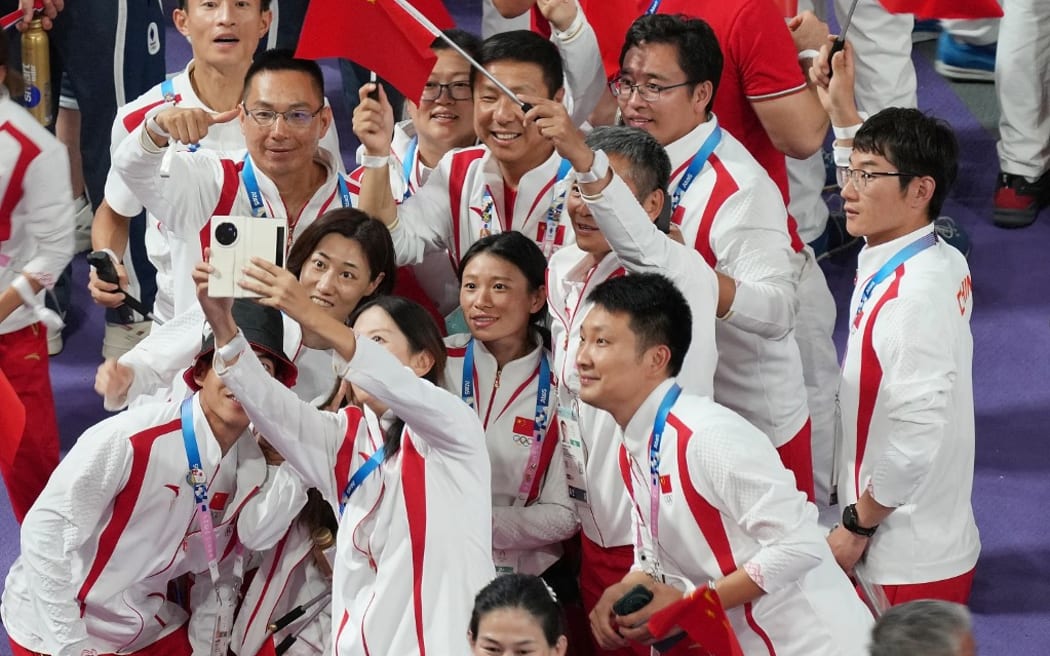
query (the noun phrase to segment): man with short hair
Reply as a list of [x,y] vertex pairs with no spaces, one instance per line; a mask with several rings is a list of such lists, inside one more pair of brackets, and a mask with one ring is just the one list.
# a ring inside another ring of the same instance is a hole
[[[141,654],[145,656],[189,656],[191,644],[211,644],[214,625],[190,624],[196,635],[187,637],[187,613],[180,604],[168,600],[168,583],[186,573],[196,573],[196,588],[208,589],[209,571],[234,571],[236,523],[241,505],[267,481],[266,461],[249,428],[248,416],[212,368],[214,341],[209,335],[185,377],[196,393],[181,402],[148,405],[116,415],[86,430],[66,456],[22,524],[21,554],[7,575],[1,612],[15,655],[83,656],[87,654]],[[241,300],[234,307],[249,342],[269,373],[288,386],[293,385],[298,371],[283,350],[283,320],[279,311]]]
[[[399,265],[418,263],[427,252],[447,250],[456,263],[474,241],[488,234],[517,229],[537,242],[548,256],[573,238],[561,218],[570,167],[529,121],[520,103],[510,98],[488,78],[472,70],[475,132],[483,145],[446,154],[420,191],[397,206],[390,195],[388,160],[393,117],[388,104],[364,97],[371,87],[362,88],[362,102],[355,111],[354,128],[367,153],[362,162],[367,169],[361,179],[360,208],[385,222],[390,227]],[[563,3],[551,20],[567,30],[554,36],[559,46],[529,31],[504,32],[483,41],[478,63],[518,96],[528,95],[561,101],[566,93],[562,82],[577,90],[592,82],[569,75],[574,67],[563,67],[563,60],[577,57],[593,63],[587,69],[600,82],[603,78],[594,34],[574,4]]]
[[[703,586],[715,590],[745,654],[774,653],[787,656],[862,655],[871,618],[846,577],[836,567],[816,520],[816,509],[807,502],[765,435],[731,410],[707,398],[683,391],[676,379],[690,346],[692,312],[677,286],[659,274],[640,274],[606,280],[589,294],[593,306],[582,324],[576,361],[580,378],[580,400],[610,412],[619,428],[621,472],[632,497],[635,534],[634,570],[606,590],[591,616],[592,630],[602,648],[623,647],[628,640],[648,644],[665,637],[649,634],[649,616]],[[614,614],[612,605],[636,585],[643,585],[653,596],[641,610],[620,616]]]
[[[271,23],[270,0],[222,0],[215,2],[200,0],[180,0],[172,15],[175,26],[188,40],[194,57],[183,71],[121,107],[112,126],[111,148],[116,149],[126,136],[140,127],[149,111],[165,105],[187,108],[197,107],[210,112],[222,112],[237,108],[241,101],[244,77],[259,42],[266,35]],[[153,315],[165,322],[195,303],[194,291],[188,275],[181,278],[173,276],[172,263],[182,261],[187,244],[173,236],[154,215],[139,220],[143,205],[128,188],[118,172],[111,169],[106,181],[105,196],[92,224],[93,250],[109,250],[117,271],[121,287],[153,309]],[[136,343],[151,324],[136,325],[121,322],[118,310],[125,300],[113,284],[101,281],[92,269],[88,288],[96,303],[107,307],[107,325],[103,345],[103,357],[118,357]],[[195,146],[211,150],[236,152],[245,149],[244,136],[236,122],[215,125]],[[172,144],[176,150],[189,148],[184,144]]]
[[872,631],[871,656],[899,656],[903,654],[920,654],[924,656],[975,656],[977,652],[971,624],[970,612],[964,604],[929,599],[912,601],[889,609],[878,620]]
[[949,125],[913,109],[889,108],[868,119],[855,134],[848,168],[839,169],[848,231],[867,240],[858,258],[857,283],[848,313],[850,329],[839,392],[842,419],[838,495],[843,507],[842,522],[827,538],[838,562],[848,573],[863,556],[869,581],[882,586],[891,605],[925,597],[967,603],[981,544],[971,505],[975,445],[972,376],[973,341],[971,332],[972,284],[965,257],[937,237],[933,224],[957,172],[958,145]]
[[[325,103],[323,75],[316,62],[294,58],[286,51],[268,51],[256,59],[245,76],[240,105],[217,114],[202,108],[160,105],[147,112],[143,126],[130,133],[114,152],[114,167],[131,191],[174,237],[186,243],[179,261],[172,261],[173,276],[192,290],[190,275],[210,241],[210,220],[213,215],[265,216],[288,218],[289,246],[315,219],[329,209],[350,204],[339,154],[318,146],[332,124],[331,108]],[[238,118],[248,153],[242,157],[208,150],[167,153],[170,140],[188,144],[198,143],[216,127]]]
[[[570,479],[570,492],[580,516],[583,534],[580,581],[585,610],[591,611],[605,589],[622,578],[633,562],[630,500],[613,453],[616,446],[615,422],[610,414],[579,400],[580,378],[575,362],[582,324],[591,306],[587,293],[608,278],[656,271],[670,278],[688,301],[693,314],[691,346],[685,359],[681,381],[686,391],[710,397],[717,358],[714,317],[718,294],[716,274],[694,249],[679,243],[662,232],[671,214],[666,189],[671,165],[664,149],[645,131],[623,126],[596,128],[585,140],[558,104],[529,97],[536,106],[537,124],[541,131],[574,166],[576,187],[571,191],[566,205],[577,240],[554,254],[549,265],[547,291],[550,310],[554,372],[558,380],[559,416],[571,434],[562,436]],[[591,180],[588,171],[603,168],[599,160],[606,162],[604,173]]]
[[722,76],[722,53],[712,28],[701,20],[660,14],[643,16],[631,26],[621,57],[621,74],[612,84],[625,124],[645,130],[665,147],[672,163],[671,189],[672,221],[679,225],[686,243],[694,246],[718,275],[719,291],[716,332],[719,360],[714,381],[714,398],[742,415],[770,438],[788,468],[795,473],[800,489],[813,497],[813,475],[810,448],[810,428],[800,352],[794,337],[799,271],[787,226],[787,215],[780,192],[762,167],[733,136],[723,129],[711,109]]

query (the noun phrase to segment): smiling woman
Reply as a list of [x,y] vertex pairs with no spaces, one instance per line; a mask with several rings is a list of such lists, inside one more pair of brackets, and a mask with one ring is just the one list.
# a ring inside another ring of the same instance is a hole
[[[543,326],[546,315],[545,259],[539,247],[525,235],[513,231],[481,238],[467,251],[460,264],[460,305],[471,333],[451,336],[446,341],[449,357],[445,372],[446,387],[470,405],[482,420],[492,469],[493,557],[499,573],[554,574],[562,552],[560,543],[576,533],[578,521],[568,495],[564,463],[560,455],[557,422],[552,421],[554,388],[547,330]],[[557,586],[558,576],[551,577]]]

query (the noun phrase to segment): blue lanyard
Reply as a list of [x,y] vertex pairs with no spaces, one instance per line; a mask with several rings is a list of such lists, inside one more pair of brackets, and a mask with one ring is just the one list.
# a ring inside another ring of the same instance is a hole
[[413,174],[415,167],[415,159],[418,147],[418,136],[413,136],[409,144],[409,147],[404,160],[402,164],[403,168],[403,175],[405,182],[405,192],[402,198],[402,202],[412,196],[412,184]]
[[671,207],[673,212],[679,205],[682,197],[696,179],[712,153],[720,142],[722,135],[721,127],[716,125],[713,131],[704,142],[692,159],[688,167],[673,193]]
[[[265,203],[259,187],[250,155],[245,154],[241,175],[251,208],[252,217],[266,217]],[[337,183],[341,199],[341,203],[344,208],[352,207],[351,197],[343,174],[337,173]]]
[[553,192],[555,196],[548,209],[542,247],[544,254],[548,259],[551,257],[557,233],[558,222],[564,206],[567,190],[565,186],[559,191],[557,187],[565,180],[571,168],[571,162],[563,158],[557,173]]
[[664,396],[655,418],[653,430],[649,445],[650,485],[651,502],[650,507],[650,529],[654,552],[654,557],[658,550],[658,533],[659,501],[661,494],[659,478],[660,454],[660,449],[668,415],[681,393],[682,388],[675,382]]
[[[537,470],[542,451],[542,444],[549,421],[549,413],[551,393],[551,368],[547,354],[543,353],[541,357],[537,382],[537,392],[534,417],[533,436],[530,446],[530,455],[519,491],[519,496],[523,501],[527,500],[534,477],[542,474]],[[474,375],[474,338],[472,337],[467,344],[464,356],[462,378],[461,397],[472,408],[478,411],[475,402],[473,379]]]
[[[166,78],[161,84],[161,92],[165,103],[173,105],[177,105],[179,101],[171,78]],[[200,149],[200,145],[195,143],[187,146],[189,152],[195,152]]]
[[385,446],[380,446],[365,463],[361,465],[348,481],[341,499],[339,503],[339,516],[342,517],[346,506],[352,495],[368,476],[378,468],[384,460],[385,456]]
[[184,400],[181,406],[181,427],[189,468],[188,481],[192,486],[197,510],[199,527],[204,544],[209,570],[213,583],[219,581],[218,561],[214,526],[209,507],[206,475],[202,466],[193,425],[192,396]]
[[652,0],[650,5],[646,12],[647,16],[657,12],[661,4],[662,0]]
[[473,376],[474,366],[474,338],[472,337],[467,344],[464,357],[462,373],[461,398],[465,402],[473,409],[477,410],[475,400]]
[[871,277],[865,285],[859,300],[853,323],[854,327],[858,327],[863,311],[864,306],[869,299],[876,286],[882,282],[900,266],[912,257],[937,243],[937,235],[932,232],[915,240],[900,250]]

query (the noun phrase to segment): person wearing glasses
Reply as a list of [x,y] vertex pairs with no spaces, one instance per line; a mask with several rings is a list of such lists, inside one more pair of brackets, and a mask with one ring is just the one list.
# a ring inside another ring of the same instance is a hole
[[[116,148],[130,132],[138,130],[151,110],[163,104],[184,108],[198,108],[215,113],[237,108],[243,97],[244,78],[261,37],[265,36],[271,23],[270,0],[206,2],[202,0],[180,0],[172,16],[177,29],[188,38],[193,57],[185,69],[166,82],[159,84],[120,109],[112,127],[112,148]],[[120,287],[148,305],[152,297],[153,315],[165,322],[197,304],[194,289],[187,276],[173,277],[173,262],[183,262],[189,267],[199,259],[198,249],[190,249],[194,257],[184,255],[187,248],[196,245],[175,238],[155,216],[137,219],[143,208],[137,197],[130,191],[117,171],[111,169],[106,181],[105,196],[92,225],[94,250],[109,250],[120,278]],[[115,359],[131,348],[151,324],[121,325],[118,313],[131,311],[121,307],[125,301],[114,284],[102,282],[92,270],[88,287],[94,301],[107,308],[107,325],[102,356]],[[220,151],[243,152],[246,140],[237,122],[232,122],[214,125],[197,144],[199,148]],[[339,152],[337,130],[329,130],[322,139],[322,146],[334,154]],[[187,150],[187,144],[173,143],[173,150]],[[145,259],[157,272],[153,277]],[[155,285],[155,297],[149,291]]]
[[[721,127],[711,108],[723,71],[722,53],[713,30],[703,20],[657,14],[640,17],[629,30],[621,58],[621,75],[610,84],[626,125],[645,130],[664,146],[671,160],[671,221],[679,226],[686,243],[693,246],[715,270],[719,284],[716,333],[718,363],[714,378],[714,399],[736,411],[766,434],[779,452],[786,467],[795,473],[799,489],[814,497],[809,416],[799,348],[794,337],[799,276],[782,196],[769,176],[735,137]],[[596,157],[591,172],[595,177],[604,177],[608,163]]]
[[848,232],[867,241],[858,258],[857,281],[848,313],[849,333],[838,395],[842,416],[838,492],[843,507],[842,522],[827,538],[838,563],[849,573],[863,559],[868,580],[882,588],[891,606],[922,598],[967,603],[981,546],[971,504],[975,446],[975,432],[972,381],[972,281],[965,257],[937,236],[934,223],[957,173],[958,143],[949,125],[913,109],[887,108],[862,123],[853,103],[853,51],[848,42],[844,52],[833,57],[834,74],[824,98],[834,125],[853,129],[854,136],[835,141]]
[[[209,240],[212,215],[232,215],[288,218],[289,246],[325,211],[351,205],[339,154],[319,145],[332,124],[332,109],[325,103],[323,77],[317,62],[293,58],[289,51],[272,50],[260,55],[248,69],[239,106],[216,114],[203,108],[160,105],[147,112],[143,126],[131,132],[114,151],[114,168],[130,190],[173,236],[187,245],[178,261],[172,261],[173,278],[192,286],[188,279]],[[238,119],[247,153],[242,155],[203,150],[168,153],[169,143],[199,144],[214,128]]]
[[[405,110],[409,118],[394,125],[389,164],[391,192],[396,203],[406,200],[419,191],[446,152],[476,145],[477,139],[474,129],[474,111],[470,64],[443,39],[437,38],[430,46],[438,58],[424,87],[418,103],[406,99]],[[418,301],[431,312],[440,325],[444,326],[444,317],[458,307],[458,282],[454,265],[446,251],[433,251],[425,255],[422,262],[413,266],[400,268],[395,293]],[[481,39],[461,29],[449,29],[443,33],[476,60],[480,49]],[[347,175],[351,193],[358,194],[365,167],[361,166]],[[358,154],[365,154],[362,146]]]
[[[538,132],[521,102],[512,99],[486,76],[473,72],[474,127],[481,146],[447,153],[420,191],[397,206],[391,196],[388,161],[391,151],[393,113],[382,92],[378,101],[366,96],[375,87],[366,85],[361,92],[361,101],[354,113],[354,131],[366,149],[361,163],[367,168],[361,180],[360,208],[389,225],[400,265],[419,263],[427,253],[448,251],[457,262],[473,243],[488,234],[518,230],[539,244],[547,257],[573,238],[571,230],[562,219],[570,166]],[[515,95],[531,95],[562,101],[568,88],[579,92],[596,87],[600,90],[605,80],[594,34],[575,3],[550,2],[552,22],[565,28],[550,41],[526,30],[496,34],[483,42],[478,62]],[[574,120],[589,113],[586,101],[573,102]]]

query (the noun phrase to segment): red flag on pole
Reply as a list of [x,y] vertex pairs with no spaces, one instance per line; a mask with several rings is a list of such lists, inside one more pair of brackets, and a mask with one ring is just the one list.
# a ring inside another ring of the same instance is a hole
[[657,637],[665,637],[675,626],[684,630],[689,639],[712,656],[743,656],[743,651],[722,606],[716,591],[706,586],[695,590],[677,602],[653,614],[648,621],[648,627],[651,634]]
[[[296,53],[297,57],[312,59],[331,57],[345,58],[376,72],[378,76],[388,81],[409,99],[418,100],[437,58],[430,46],[436,37],[394,0],[312,0],[308,6]],[[455,24],[441,0],[412,0],[411,4],[440,29],[452,28]]]
[[5,375],[0,370],[0,461],[7,463],[12,463],[22,438],[25,424],[25,408]]
[[922,18],[965,19],[994,18],[1003,16],[1003,11],[997,0],[879,0],[885,9],[892,13],[910,13]]

